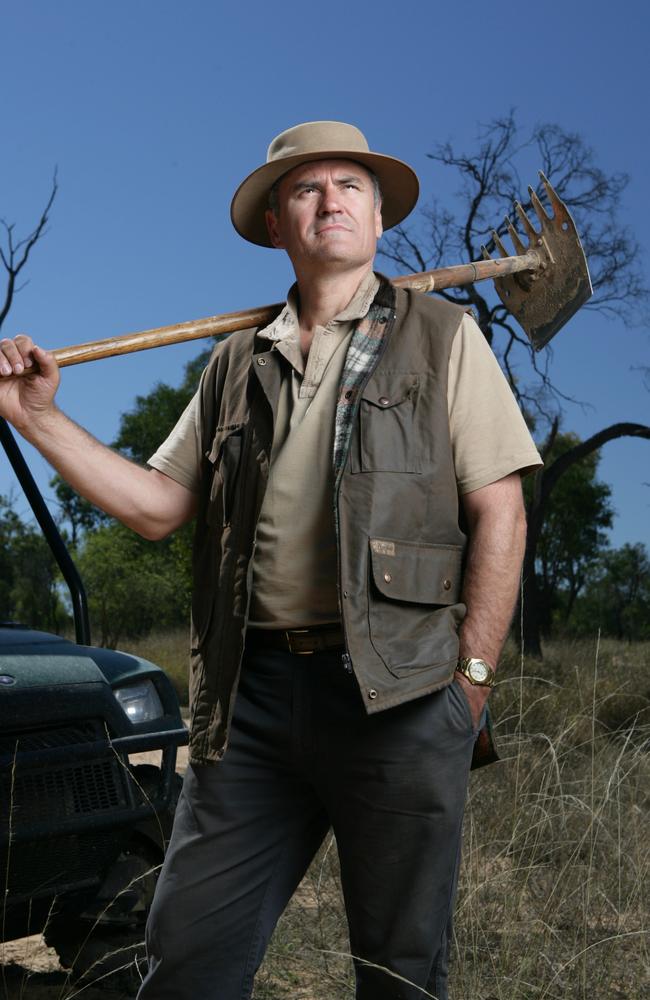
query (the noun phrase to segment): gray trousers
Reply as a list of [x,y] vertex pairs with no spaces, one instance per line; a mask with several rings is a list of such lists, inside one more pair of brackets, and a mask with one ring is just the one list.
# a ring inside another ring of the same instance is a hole
[[428,994],[447,1000],[447,952],[468,776],[474,737],[468,702],[458,683],[404,705],[367,717],[354,678],[343,669],[340,654],[294,655],[274,650],[245,656],[228,751],[221,763],[188,768],[171,839],[147,927],[148,972],[137,998],[143,1000],[246,1000],[251,997],[255,975],[277,921],[331,826],[336,837],[352,953],[355,957],[358,1000],[420,1000]]

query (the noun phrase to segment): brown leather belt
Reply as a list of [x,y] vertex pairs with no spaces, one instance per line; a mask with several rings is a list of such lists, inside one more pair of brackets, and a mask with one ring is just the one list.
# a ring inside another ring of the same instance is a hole
[[251,648],[281,649],[296,655],[309,655],[318,652],[344,650],[344,638],[340,623],[333,623],[320,626],[306,628],[285,630],[252,628],[247,631],[246,638],[246,644]]

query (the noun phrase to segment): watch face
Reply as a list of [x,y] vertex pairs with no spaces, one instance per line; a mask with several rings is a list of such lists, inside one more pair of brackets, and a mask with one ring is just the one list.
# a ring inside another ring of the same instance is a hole
[[475,660],[469,664],[469,671],[472,681],[473,679],[476,683],[483,684],[488,679],[489,673],[487,665],[483,661]]

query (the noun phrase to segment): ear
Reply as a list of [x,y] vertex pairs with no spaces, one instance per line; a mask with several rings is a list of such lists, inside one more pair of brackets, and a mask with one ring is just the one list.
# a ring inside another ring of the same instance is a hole
[[375,228],[376,238],[378,239],[382,236],[383,232],[383,227],[381,209],[381,203],[375,207]]
[[272,245],[276,248],[283,249],[284,247],[280,237],[275,213],[268,208],[265,213],[265,217],[267,228]]

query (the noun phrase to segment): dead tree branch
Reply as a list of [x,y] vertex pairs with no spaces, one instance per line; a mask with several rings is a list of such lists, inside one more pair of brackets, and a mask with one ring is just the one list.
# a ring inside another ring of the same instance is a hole
[[5,245],[0,244],[0,260],[7,274],[7,282],[5,292],[4,301],[0,310],[0,330],[10,310],[15,296],[25,284],[17,286],[18,276],[27,263],[32,249],[45,233],[49,218],[50,212],[58,190],[57,170],[54,171],[51,190],[48,200],[34,229],[26,237],[16,240],[15,235],[15,223],[9,223],[4,219],[0,219],[0,226],[4,229],[5,237]]

